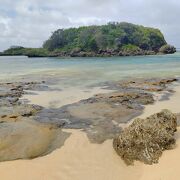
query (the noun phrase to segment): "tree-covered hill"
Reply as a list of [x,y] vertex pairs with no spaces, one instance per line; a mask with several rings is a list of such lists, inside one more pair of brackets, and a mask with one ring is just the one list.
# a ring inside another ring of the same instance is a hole
[[8,53],[12,52],[12,54],[22,54],[30,56],[112,56],[135,55],[141,55],[163,53],[173,53],[176,51],[174,47],[167,45],[163,35],[158,29],[152,28],[136,25],[129,23],[124,22],[120,23],[108,23],[107,25],[95,26],[87,26],[76,28],[63,29],[59,29],[53,33],[49,39],[45,41],[42,48],[36,49],[19,48],[9,49],[3,53]]
[[108,25],[96,26],[91,26],[76,28],[64,29],[66,30],[60,29],[53,33],[49,40],[44,43],[44,47],[51,51],[56,49],[69,50],[73,50],[76,46],[76,48],[80,48],[84,51],[96,51],[100,49],[104,50],[109,49],[120,49],[124,46],[131,45],[136,46],[142,49],[147,50],[158,50],[162,46],[166,44],[166,42],[162,34],[158,29],[148,28],[128,23],[109,23]]

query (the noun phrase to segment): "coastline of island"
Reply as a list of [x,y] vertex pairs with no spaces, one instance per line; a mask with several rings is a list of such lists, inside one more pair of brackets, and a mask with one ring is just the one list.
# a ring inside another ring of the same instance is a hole
[[77,28],[59,29],[52,33],[49,39],[44,42],[41,48],[27,48],[20,46],[13,46],[3,52],[0,53],[0,56],[5,56],[22,55],[30,57],[101,57],[124,56],[151,55],[168,54],[172,54],[176,52],[176,48],[168,44],[160,30],[154,28],[146,27],[125,22],[117,23],[119,22],[112,22],[105,25],[97,26],[85,26]]

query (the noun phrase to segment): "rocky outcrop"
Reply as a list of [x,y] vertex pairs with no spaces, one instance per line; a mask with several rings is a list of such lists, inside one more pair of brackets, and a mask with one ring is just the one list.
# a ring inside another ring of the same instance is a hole
[[6,161],[20,159],[29,159],[44,155],[45,155],[62,146],[67,138],[68,138],[70,134],[65,132],[61,131],[60,127],[53,124],[44,124],[33,120],[34,116],[44,108],[37,105],[28,104],[20,99],[23,94],[27,93],[26,90],[42,90],[47,89],[43,82],[14,82],[12,83],[0,83],[0,143],[0,161]]
[[22,96],[22,95],[27,93],[26,90],[42,90],[46,89],[46,91],[48,87],[44,85],[44,81],[40,82],[20,82],[4,83],[0,83],[0,107],[5,106],[10,107],[12,106],[21,104],[21,102],[19,101]]
[[143,110],[143,105],[153,104],[155,100],[154,99],[153,92],[162,92],[163,90],[167,90],[167,84],[174,82],[177,79],[170,78],[165,79],[147,79],[149,80],[141,79],[131,80],[118,82],[110,84],[105,84],[107,88],[116,90],[113,92],[102,94],[98,94],[88,99],[82,100],[79,102],[62,107],[58,109],[45,109],[41,111],[37,114],[35,118],[37,121],[50,123],[57,124],[63,128],[82,129],[87,133],[87,135],[91,142],[96,143],[103,143],[105,140],[115,138],[122,130],[121,125],[128,122],[133,118],[141,114]]
[[116,138],[113,141],[113,146],[116,151],[127,164],[132,164],[136,160],[141,161],[147,164],[150,164],[157,163],[164,150],[167,150],[173,148],[176,142],[174,136],[177,126],[177,119],[175,115],[173,114],[168,110],[163,110],[162,112],[155,114],[151,116],[146,119],[137,119],[127,128]]
[[51,90],[44,83],[30,82],[0,83],[0,142],[1,140],[0,149],[0,161],[19,159],[28,159],[47,154],[63,145],[64,142],[70,135],[60,130],[63,129],[82,129],[87,135],[87,136],[92,143],[102,143],[108,139],[112,139],[120,134],[122,130],[122,125],[141,114],[143,110],[143,105],[152,104],[154,100],[152,92],[157,92],[156,89],[166,90],[166,85],[175,81],[175,79],[167,78],[168,79],[131,80],[118,82],[107,85],[106,87],[115,91],[109,93],[96,95],[92,97],[60,108],[53,109],[48,109],[35,105],[27,104],[27,101],[21,98],[24,93],[30,93],[25,90]]
[[159,92],[164,90],[168,87],[166,86],[174,82],[178,81],[178,79],[176,78],[165,78],[163,79],[159,78],[161,79],[156,78],[152,78],[150,79],[139,79],[133,80],[133,79],[129,81],[120,82],[119,84],[121,88],[136,89],[153,92]]
[[161,53],[166,54],[172,54],[176,52],[176,48],[173,46],[167,44],[163,46],[159,49],[160,54]]
[[54,126],[48,125],[44,125],[41,123],[39,123],[28,118],[20,119],[22,120],[12,121],[11,117],[10,116],[8,120],[7,116],[6,119],[1,120],[0,125],[0,162],[2,161],[6,161],[20,159],[31,159],[40,156],[45,155],[60,147],[64,144],[64,141],[68,138],[70,134],[65,132],[63,132],[58,128]]
[[[113,49],[101,50],[101,48],[98,52],[88,51],[90,52],[83,51],[79,50],[81,51],[75,51],[67,52],[63,51],[56,53],[49,54],[49,57],[105,57],[122,56],[130,56],[147,55],[155,55],[158,53],[154,51],[149,51],[140,49],[135,51],[129,50],[117,50]],[[27,57],[31,57],[33,56],[29,56]]]
[[126,123],[133,118],[141,114],[143,109],[143,105],[152,104],[154,101],[153,95],[150,93],[146,93],[142,91],[138,90],[130,91],[124,89],[115,92],[103,94],[99,94],[87,99],[78,102],[73,104],[68,105],[58,109],[45,109],[39,112],[35,117],[36,120],[40,122],[44,122],[58,124],[64,128],[73,129],[82,129],[86,132],[88,137],[92,143],[103,143],[105,140],[114,138],[116,136],[122,131],[121,124]]
[[132,49],[100,49],[97,51],[85,51],[81,49],[77,48],[74,49],[70,51],[63,51],[65,50],[57,51],[48,51],[44,49],[45,53],[41,52],[41,49],[38,48],[31,52],[21,52],[23,53],[15,52],[11,53],[13,52],[0,53],[0,56],[5,56],[20,55],[24,55],[32,58],[35,57],[104,57],[123,56],[132,56],[151,55],[172,54],[176,52],[176,48],[173,46],[168,45],[164,45],[158,50],[145,50],[140,48]]

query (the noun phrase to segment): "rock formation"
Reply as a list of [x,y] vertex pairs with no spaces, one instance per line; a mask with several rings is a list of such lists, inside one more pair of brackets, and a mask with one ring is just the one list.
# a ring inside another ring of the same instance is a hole
[[163,46],[159,49],[160,54],[161,53],[166,54],[172,54],[176,52],[176,48],[173,46],[167,44]]
[[132,80],[110,83],[106,85],[106,88],[115,91],[104,94],[99,94],[84,100],[58,108],[44,108],[37,105],[29,104],[27,100],[23,100],[22,94],[33,93],[25,90],[37,91],[52,90],[51,88],[47,86],[45,82],[24,82],[0,83],[0,142],[1,140],[0,149],[0,161],[3,161],[19,159],[28,159],[40,156],[45,155],[62,146],[65,141],[70,135],[69,133],[61,131],[61,129],[82,129],[87,135],[87,136],[92,143],[102,143],[106,140],[116,138],[122,131],[122,125],[142,113],[143,107],[144,105],[151,104],[155,101],[152,92],[162,92],[167,89],[167,85],[178,80],[176,79],[168,78],[166,79]]
[[113,146],[116,151],[127,164],[132,164],[136,160],[141,161],[147,164],[159,163],[158,162],[158,161],[164,150],[167,150],[173,148],[176,142],[174,136],[177,126],[177,119],[175,115],[173,114],[168,110],[164,110],[161,112],[153,115],[145,119],[137,119],[127,128],[116,138],[113,141]]

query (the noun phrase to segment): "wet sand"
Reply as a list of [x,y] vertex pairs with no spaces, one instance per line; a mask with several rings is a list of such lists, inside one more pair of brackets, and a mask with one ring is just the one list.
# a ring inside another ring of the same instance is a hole
[[[20,160],[8,162],[4,162],[0,163],[0,179],[7,180],[12,180],[16,179],[21,180],[73,180],[121,180],[179,180],[179,176],[178,174],[180,163],[180,130],[179,128],[176,134],[177,140],[177,145],[176,149],[165,151],[160,159],[159,163],[154,165],[145,165],[137,161],[134,166],[126,166],[119,156],[115,152],[112,146],[112,140],[108,140],[101,144],[91,144],[88,139],[85,133],[79,130],[67,130],[65,131],[70,132],[73,134],[67,140],[62,148],[57,150],[46,156],[31,160]],[[173,112],[180,112],[180,86],[175,88],[176,93],[168,100],[164,101],[159,101],[153,105],[149,105],[145,108],[144,112],[140,117],[145,117],[160,111],[167,108]]]
[[178,86],[176,86],[173,90],[175,91],[173,95],[169,97],[171,98],[168,100],[158,101],[154,103],[156,104],[151,105],[147,105],[144,110],[144,113],[139,117],[144,118],[151,115],[152,114],[157,113],[161,110],[164,109],[168,109],[172,111],[174,113],[179,113],[180,111],[180,87]]
[[[67,89],[60,91],[32,91],[32,94],[33,92],[35,95],[28,94],[24,95],[21,99],[28,99],[28,100],[30,104],[34,104],[42,106],[46,108],[58,108],[64,105],[71,104],[80,101],[80,100],[89,98],[96,94],[103,93],[112,92],[112,90],[108,90],[97,87],[94,88],[90,89],[74,89],[76,88],[71,89]],[[31,92],[31,91],[29,91],[27,92]]]

